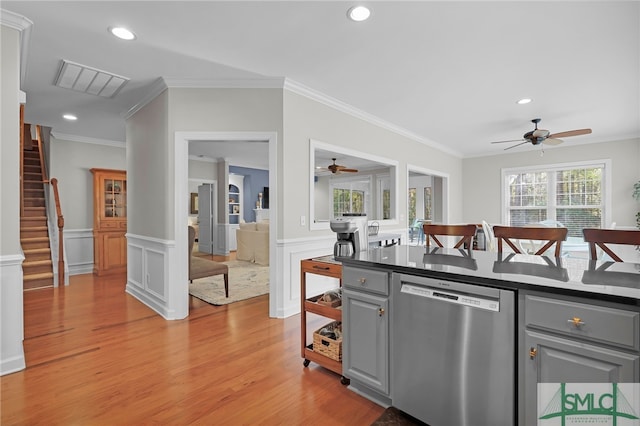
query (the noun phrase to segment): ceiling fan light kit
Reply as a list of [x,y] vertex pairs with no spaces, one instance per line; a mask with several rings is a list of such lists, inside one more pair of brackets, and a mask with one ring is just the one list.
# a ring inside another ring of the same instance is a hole
[[543,144],[554,146],[563,143],[563,140],[559,139],[574,136],[584,135],[592,133],[592,129],[579,129],[552,134],[547,129],[538,129],[538,123],[542,120],[539,118],[535,118],[530,121],[535,125],[535,129],[524,134],[522,139],[490,142],[493,144],[504,143],[509,143],[520,142],[515,145],[506,148],[503,150],[508,150],[527,143],[531,143],[533,146]]

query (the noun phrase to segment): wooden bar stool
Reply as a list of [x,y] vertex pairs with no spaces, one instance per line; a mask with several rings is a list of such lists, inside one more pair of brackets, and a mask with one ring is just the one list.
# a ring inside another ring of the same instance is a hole
[[597,260],[597,253],[596,246],[601,249],[616,262],[622,262],[624,261],[605,244],[640,245],[640,231],[632,230],[622,230],[604,229],[584,228],[583,233],[585,242],[589,243],[590,255],[590,260]]
[[512,248],[515,253],[522,254],[521,245],[516,241],[512,241],[512,239],[520,240],[524,239],[529,240],[534,240],[547,241],[533,255],[542,255],[554,244],[556,244],[554,256],[560,258],[562,242],[566,240],[568,229],[564,228],[536,227],[513,227],[501,226],[495,225],[493,231],[498,243],[498,253],[503,253],[503,240]]
[[473,245],[473,241],[476,231],[476,225],[471,224],[467,225],[450,225],[428,224],[422,224],[426,242],[426,247],[430,247],[430,242],[431,238],[440,247],[444,246],[436,236],[457,236],[462,238],[455,244],[454,248],[460,248],[464,243],[468,244],[469,249],[471,249]]

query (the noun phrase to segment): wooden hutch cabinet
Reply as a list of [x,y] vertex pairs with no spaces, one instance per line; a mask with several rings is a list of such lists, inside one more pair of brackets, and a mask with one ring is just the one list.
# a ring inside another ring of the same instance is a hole
[[94,247],[94,274],[103,275],[126,271],[127,261],[127,247],[125,235],[127,228],[127,194],[126,171],[92,168],[94,197],[93,201],[94,221],[93,227]]

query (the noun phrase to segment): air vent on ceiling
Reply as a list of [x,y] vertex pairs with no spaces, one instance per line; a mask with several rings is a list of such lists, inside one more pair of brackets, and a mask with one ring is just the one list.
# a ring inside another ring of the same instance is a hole
[[69,61],[63,60],[55,82],[56,86],[81,92],[108,98],[113,97],[129,79],[125,77]]

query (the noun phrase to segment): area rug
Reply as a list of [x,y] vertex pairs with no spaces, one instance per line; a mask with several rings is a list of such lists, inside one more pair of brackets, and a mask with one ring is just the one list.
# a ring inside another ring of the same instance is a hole
[[232,260],[221,263],[227,264],[229,268],[229,298],[225,298],[224,283],[223,275],[202,278],[194,280],[189,285],[189,294],[206,302],[215,305],[223,305],[259,296],[269,292],[269,266],[264,266],[245,261]]

